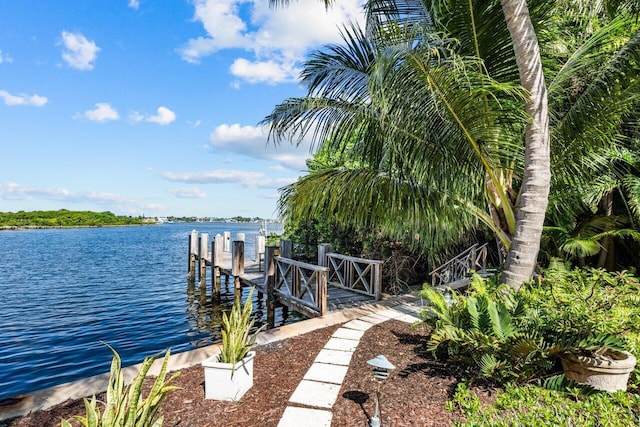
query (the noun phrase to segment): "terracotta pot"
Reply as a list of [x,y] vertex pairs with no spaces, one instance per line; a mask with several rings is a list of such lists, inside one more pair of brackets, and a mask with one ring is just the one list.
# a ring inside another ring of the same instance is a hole
[[239,362],[234,365],[229,363],[225,363],[219,362],[219,353],[212,356],[202,362],[205,373],[205,398],[218,400],[233,401],[239,400],[253,385],[253,364],[255,352],[251,351]]
[[613,392],[620,390],[626,391],[628,379],[636,364],[636,359],[631,353],[612,350],[607,350],[602,356],[594,357],[587,356],[570,353],[561,358],[563,369],[566,377],[582,384],[586,384],[598,390]]

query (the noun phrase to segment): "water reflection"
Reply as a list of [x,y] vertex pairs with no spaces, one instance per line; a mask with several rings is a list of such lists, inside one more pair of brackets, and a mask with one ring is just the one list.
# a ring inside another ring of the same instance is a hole
[[[235,300],[233,277],[226,281],[222,280],[219,300],[216,299],[210,287],[197,285],[194,281],[187,281],[186,299],[189,328],[188,336],[195,338],[189,342],[195,347],[201,347],[221,342],[222,313],[230,311]],[[252,293],[253,305],[252,317],[254,321],[254,331],[266,324],[266,300],[263,294],[256,291]],[[275,309],[275,326],[279,327],[296,320],[303,319],[302,315],[295,312],[291,313],[285,308],[280,307]],[[242,302],[246,301],[250,291],[250,287],[242,287],[241,292]]]

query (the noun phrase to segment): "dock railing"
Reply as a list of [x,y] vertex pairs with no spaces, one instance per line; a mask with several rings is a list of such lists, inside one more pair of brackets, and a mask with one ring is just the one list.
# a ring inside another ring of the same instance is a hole
[[468,277],[471,271],[479,271],[485,269],[487,264],[488,244],[486,243],[480,246],[476,243],[455,257],[435,269],[430,273],[431,277],[431,285],[434,287],[448,284]]
[[360,258],[334,253],[326,253],[326,264],[328,267],[328,282],[333,286],[345,289],[372,297],[378,300],[380,299],[382,283],[382,269],[383,261]]
[[275,276],[273,282],[273,288],[267,291],[271,291],[286,299],[291,306],[297,311],[310,317],[323,316],[327,310],[327,280],[328,268],[293,260],[292,259],[274,256],[275,270]]

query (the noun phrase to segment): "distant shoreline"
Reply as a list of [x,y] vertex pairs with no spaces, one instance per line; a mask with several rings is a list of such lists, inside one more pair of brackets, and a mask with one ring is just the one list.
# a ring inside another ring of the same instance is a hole
[[0,226],[0,231],[15,231],[24,230],[47,229],[63,229],[86,228],[97,228],[116,227],[135,226],[162,225],[159,223],[146,223],[142,224],[116,224],[94,225],[87,225],[65,226],[40,226],[36,225],[20,226]]

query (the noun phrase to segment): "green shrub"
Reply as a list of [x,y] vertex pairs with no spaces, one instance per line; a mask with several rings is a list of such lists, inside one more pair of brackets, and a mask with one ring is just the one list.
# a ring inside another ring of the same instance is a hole
[[[511,381],[526,382],[537,378],[544,379],[560,371],[556,359],[570,352],[576,353],[602,350],[606,348],[628,350],[638,357],[640,348],[640,281],[628,273],[612,273],[591,268],[568,270],[556,263],[535,281],[526,284],[517,292],[474,275],[467,296],[454,294],[452,305],[446,305],[443,295],[426,285],[422,294],[431,304],[425,311],[425,321],[434,327],[428,345],[431,350],[446,349],[447,358],[467,364],[473,373],[504,384]],[[640,368],[637,367],[629,382],[630,389],[638,389]]]
[[[525,284],[519,294],[527,306],[527,316],[521,318],[521,325],[530,330],[536,330],[545,341],[554,344],[553,355],[565,350],[594,350],[603,346],[626,350],[640,357],[640,280],[626,272],[608,272],[601,269],[589,268],[577,268],[569,271],[561,264],[556,262],[535,281]],[[636,389],[639,385],[638,366],[628,385]]]
[[61,420],[61,427],[72,427],[71,421],[76,421],[85,427],[160,427],[163,422],[163,416],[157,417],[158,411],[163,400],[169,392],[178,388],[169,385],[180,373],[176,373],[165,382],[167,368],[170,355],[170,350],[166,352],[160,372],[146,398],[142,398],[142,388],[147,373],[158,356],[146,358],[132,384],[125,386],[121,365],[121,360],[117,352],[110,347],[114,355],[111,365],[110,376],[103,413],[99,410],[95,394],[90,401],[84,398],[86,416],[77,415],[68,420]]
[[427,346],[435,354],[439,348],[446,348],[447,357],[454,361],[462,362],[471,368],[472,373],[502,383],[513,381],[526,381],[549,369],[550,364],[546,356],[545,347],[534,330],[527,330],[519,326],[519,319],[526,315],[526,308],[518,294],[510,291],[506,286],[496,286],[494,282],[487,282],[475,274],[471,281],[468,296],[453,294],[453,301],[449,306],[441,293],[428,286],[423,287],[422,295],[430,304],[423,314],[424,321],[434,327]]
[[466,421],[453,423],[457,426],[464,427],[487,426],[501,427],[522,426],[597,426],[624,427],[640,425],[640,396],[626,392],[606,393],[596,393],[586,396],[549,390],[531,385],[519,386],[507,386],[503,393],[499,393],[495,403],[485,408],[480,408],[478,397],[470,392],[465,383],[458,387],[452,400],[447,405],[448,410],[460,410]]

